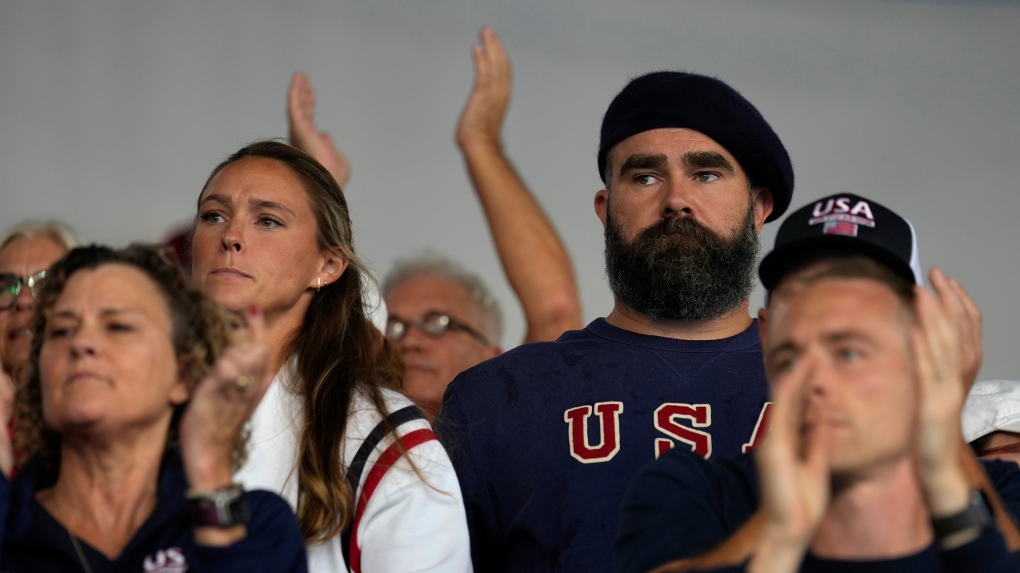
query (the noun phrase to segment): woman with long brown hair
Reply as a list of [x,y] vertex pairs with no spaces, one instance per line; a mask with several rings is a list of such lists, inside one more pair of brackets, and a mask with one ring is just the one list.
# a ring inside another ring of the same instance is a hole
[[248,487],[277,491],[293,505],[308,545],[309,567],[311,571],[467,571],[471,569],[467,528],[459,485],[447,455],[416,408],[400,392],[402,369],[396,354],[367,317],[363,291],[372,276],[355,252],[347,203],[336,181],[321,165],[305,153],[279,142],[261,141],[237,151],[213,170],[199,198],[193,241],[193,280],[231,310],[256,305],[265,313],[270,351],[270,368],[278,373],[253,418],[248,461],[237,476]]

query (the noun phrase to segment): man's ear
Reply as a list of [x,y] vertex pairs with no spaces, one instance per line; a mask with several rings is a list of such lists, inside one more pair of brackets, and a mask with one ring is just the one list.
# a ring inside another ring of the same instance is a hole
[[768,314],[768,310],[765,306],[758,310],[758,326],[760,342],[763,353],[766,345],[766,337]]
[[751,188],[751,197],[754,204],[755,222],[756,232],[760,233],[765,221],[772,212],[774,207],[773,199],[771,193],[764,187]]
[[609,191],[604,189],[597,192],[594,199],[594,205],[596,213],[602,223],[604,228],[606,227],[608,207],[609,207]]

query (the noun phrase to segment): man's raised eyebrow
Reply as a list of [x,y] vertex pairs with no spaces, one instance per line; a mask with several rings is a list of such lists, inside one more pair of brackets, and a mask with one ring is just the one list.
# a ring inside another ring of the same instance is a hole
[[628,157],[621,166],[619,173],[621,177],[632,171],[640,169],[652,169],[665,167],[668,163],[668,159],[665,155],[657,154],[636,154]]
[[720,153],[708,151],[690,151],[682,155],[680,159],[682,164],[688,167],[715,169],[724,170],[734,174],[735,170],[731,162]]

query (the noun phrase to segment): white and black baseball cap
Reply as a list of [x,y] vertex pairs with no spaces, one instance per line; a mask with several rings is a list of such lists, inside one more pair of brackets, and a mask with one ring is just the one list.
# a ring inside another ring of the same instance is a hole
[[1001,431],[1020,433],[1020,381],[1006,380],[977,381],[970,392],[962,412],[962,428],[965,439],[968,443],[994,432]]
[[766,289],[772,290],[783,276],[813,260],[837,256],[863,255],[875,260],[910,282],[921,286],[923,282],[918,255],[916,235],[911,222],[875,201],[848,193],[842,193],[822,198],[791,213],[778,229],[773,249],[762,261],[759,267],[759,276]]

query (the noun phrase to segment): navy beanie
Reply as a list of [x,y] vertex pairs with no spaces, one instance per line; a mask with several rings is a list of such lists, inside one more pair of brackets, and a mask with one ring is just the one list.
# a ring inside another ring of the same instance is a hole
[[635,78],[614,98],[603,119],[598,157],[599,173],[604,179],[608,152],[614,145],[635,134],[658,128],[688,128],[703,133],[717,142],[735,157],[753,184],[767,188],[772,196],[774,207],[766,221],[778,219],[790,205],[794,184],[794,176],[791,161],[780,139],[754,106],[736,91],[718,79],[686,72],[660,71]]

